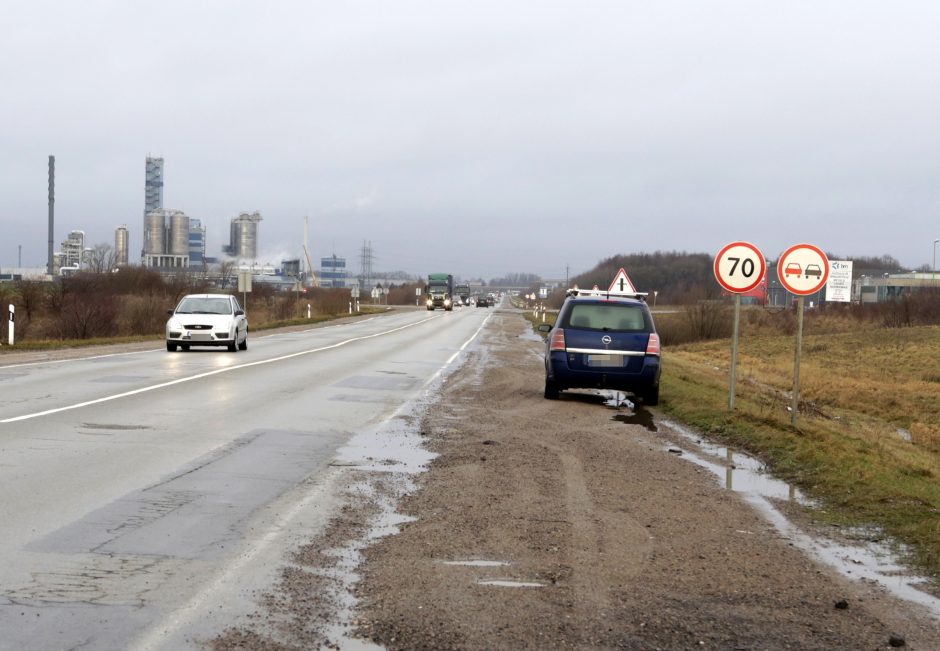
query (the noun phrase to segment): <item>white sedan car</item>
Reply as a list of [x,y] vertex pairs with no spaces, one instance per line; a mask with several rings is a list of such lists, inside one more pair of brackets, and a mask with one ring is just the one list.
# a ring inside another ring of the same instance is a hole
[[183,297],[175,309],[168,311],[169,317],[166,326],[166,345],[168,352],[176,351],[178,347],[185,351],[192,346],[227,346],[229,351],[246,350],[248,325],[246,316],[236,297],[224,294],[192,294]]

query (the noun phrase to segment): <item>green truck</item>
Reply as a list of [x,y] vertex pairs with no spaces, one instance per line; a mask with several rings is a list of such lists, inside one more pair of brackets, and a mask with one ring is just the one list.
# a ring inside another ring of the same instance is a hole
[[442,308],[446,311],[453,311],[454,284],[453,275],[444,273],[433,273],[428,275],[428,283],[426,289],[427,298],[426,302],[427,310],[432,311],[438,308]]

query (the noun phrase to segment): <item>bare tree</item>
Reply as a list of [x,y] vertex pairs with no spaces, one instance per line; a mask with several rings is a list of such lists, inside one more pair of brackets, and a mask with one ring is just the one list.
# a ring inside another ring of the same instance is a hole
[[112,271],[116,266],[116,255],[112,246],[106,243],[99,243],[86,252],[86,261],[88,266],[88,270],[94,273],[107,273]]
[[219,264],[220,282],[220,288],[227,289],[229,284],[235,276],[237,268],[235,260],[224,260]]

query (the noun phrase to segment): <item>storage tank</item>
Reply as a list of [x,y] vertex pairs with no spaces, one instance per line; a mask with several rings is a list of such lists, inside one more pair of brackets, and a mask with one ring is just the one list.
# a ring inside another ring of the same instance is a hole
[[258,224],[262,219],[259,212],[248,213],[244,212],[231,221],[231,253],[235,258],[252,260],[257,258],[258,238]]
[[189,217],[182,212],[178,211],[174,211],[170,216],[169,225],[168,249],[167,254],[175,255],[189,256],[189,241],[190,221]]
[[116,229],[115,234],[115,262],[116,266],[127,266],[129,262],[129,233],[125,224]]
[[156,210],[147,214],[145,218],[145,222],[144,243],[143,248],[144,254],[154,254],[158,255],[166,253],[165,232],[165,216],[163,210]]

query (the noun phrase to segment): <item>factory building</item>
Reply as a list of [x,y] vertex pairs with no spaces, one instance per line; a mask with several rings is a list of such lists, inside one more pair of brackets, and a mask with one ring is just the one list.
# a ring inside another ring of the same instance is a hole
[[191,218],[189,232],[189,265],[191,268],[200,269],[204,268],[206,264],[206,228],[202,226],[201,220]]
[[59,273],[63,273],[63,270],[76,271],[80,269],[85,259],[85,231],[73,230],[68,235],[65,241],[60,244],[60,252],[55,256]]
[[163,187],[164,159],[162,158],[147,156],[145,163],[145,201],[144,216],[154,211],[163,209]]
[[346,259],[338,257],[334,253],[332,256],[321,258],[321,264],[319,276],[319,283],[321,287],[338,288],[345,288],[347,285],[347,278]]

